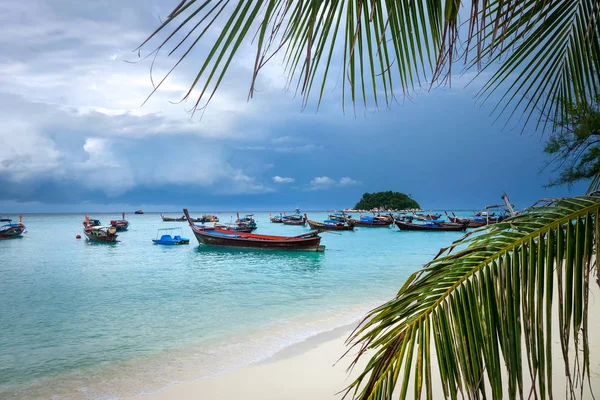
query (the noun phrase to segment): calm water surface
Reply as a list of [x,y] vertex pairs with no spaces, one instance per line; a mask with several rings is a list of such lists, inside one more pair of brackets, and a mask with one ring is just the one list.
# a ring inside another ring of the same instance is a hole
[[[27,232],[24,238],[0,241],[0,398],[79,398],[102,399],[127,397],[161,389],[174,380],[197,379],[266,357],[288,345],[325,330],[355,321],[372,307],[393,296],[406,278],[431,258],[441,248],[462,235],[454,232],[401,232],[396,228],[359,228],[354,232],[322,234],[325,253],[296,253],[218,249],[199,246],[187,224],[161,222],[159,214],[127,215],[131,229],[119,235],[120,242],[113,244],[94,244],[74,237],[82,232],[82,215],[58,215],[24,215]],[[151,244],[159,228],[178,226],[190,240],[190,245],[169,247]],[[308,228],[270,223],[266,212],[255,215],[261,233],[295,235],[305,232]],[[106,223],[120,214],[95,214],[90,216]],[[310,213],[310,219],[323,220],[326,213]],[[220,220],[228,223],[231,213],[221,213]]]

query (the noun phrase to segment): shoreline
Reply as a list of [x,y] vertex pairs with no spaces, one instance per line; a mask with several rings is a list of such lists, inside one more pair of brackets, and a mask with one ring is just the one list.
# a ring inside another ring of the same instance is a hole
[[[356,321],[313,336],[284,348],[266,359],[215,375],[190,382],[172,382],[169,386],[158,392],[141,394],[134,398],[145,400],[160,400],[177,399],[186,400],[199,399],[232,400],[242,398],[253,400],[291,400],[303,398],[318,400],[342,399],[345,389],[362,370],[367,362],[367,357],[363,357],[352,371],[348,372],[347,368],[353,360],[352,353],[340,359],[349,348],[344,344],[351,331],[360,321]],[[562,355],[556,327],[552,331],[553,363],[554,368],[552,378],[553,392],[558,398],[564,392],[566,383],[562,370]],[[590,363],[591,389],[595,395],[600,394],[600,337],[592,334],[590,338]],[[600,331],[600,320],[592,317],[600,312],[600,289],[594,283],[590,287],[589,316],[589,332]],[[439,382],[439,368],[432,367],[433,398],[443,398],[443,392]],[[587,380],[583,385],[583,398],[592,398]],[[530,380],[524,370],[524,386],[528,387]],[[506,382],[506,374],[503,370],[503,381]],[[412,386],[409,382],[409,394]]]
[[[143,393],[122,399],[156,400],[179,399],[183,400],[203,398],[212,399],[238,399],[244,397],[252,399],[271,400],[297,399],[301,398],[320,399],[341,398],[344,389],[351,382],[346,371],[353,359],[351,355],[340,359],[348,348],[345,343],[349,335],[361,320],[355,322],[332,328],[285,347],[274,354],[263,359],[216,374],[188,381],[175,381],[158,391]],[[363,358],[357,369],[367,361]]]
[[[344,343],[351,333],[358,325],[362,321],[362,317],[349,323],[345,323],[341,325],[333,325],[328,328],[294,342],[289,343],[276,351],[263,357],[260,356],[253,360],[241,363],[223,370],[187,380],[175,380],[168,382],[165,386],[152,391],[139,393],[132,396],[124,396],[118,398],[127,399],[161,399],[180,398],[180,393],[172,394],[172,390],[179,391],[180,388],[185,386],[185,391],[190,387],[197,384],[224,376],[235,374],[239,371],[243,371],[248,368],[260,368],[264,366],[276,366],[280,363],[295,359],[313,351],[318,351],[322,346],[332,344]],[[197,398],[198,394],[194,392],[189,394],[191,398]],[[365,313],[372,309],[371,307],[365,309]],[[336,363],[343,352],[335,360]],[[186,398],[184,394],[181,398]]]

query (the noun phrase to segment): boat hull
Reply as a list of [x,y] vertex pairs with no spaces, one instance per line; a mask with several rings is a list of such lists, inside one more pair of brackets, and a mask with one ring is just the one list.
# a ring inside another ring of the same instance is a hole
[[179,218],[166,217],[162,215],[161,214],[161,218],[163,222],[182,222],[186,221],[186,217],[184,216],[183,216]]
[[282,223],[285,225],[292,225],[299,226],[303,226],[307,223],[303,220],[284,220]]
[[16,225],[6,228],[5,228],[1,231],[0,232],[0,240],[2,240],[14,238],[21,237],[25,230],[25,226],[23,225]]
[[392,223],[391,221],[387,222],[388,221],[368,221],[370,222],[356,220],[350,219],[352,220],[348,220],[354,225],[360,227],[390,227]]
[[308,232],[304,234],[292,237],[264,235],[248,233],[234,232],[217,228],[208,228],[196,226],[185,208],[184,213],[188,219],[189,224],[198,242],[202,244],[212,246],[242,248],[273,250],[286,250],[319,251],[323,251],[325,247],[320,245],[321,238],[317,232]]
[[115,228],[116,228],[117,232],[127,231],[129,226],[129,223],[126,221],[111,221],[111,226]]
[[291,240],[263,240],[257,239],[255,240],[242,237],[220,237],[216,235],[210,235],[210,231],[204,232],[193,230],[194,233],[199,243],[211,246],[258,249],[269,250],[275,250],[320,251],[324,251],[324,246],[320,246],[321,237],[317,236],[308,239],[289,241]]
[[108,243],[113,243],[117,242],[117,236],[119,235],[106,235],[98,234],[94,231],[84,231],[84,233],[88,240],[93,241],[91,242]]
[[326,224],[314,221],[307,220],[308,225],[313,229],[324,230],[346,231],[353,231],[354,229],[354,225],[345,225],[347,224],[342,225],[338,225]]
[[444,224],[444,223],[437,225],[423,225],[403,222],[401,221],[394,221],[400,230],[415,231],[465,231],[467,227],[466,225],[458,224]]

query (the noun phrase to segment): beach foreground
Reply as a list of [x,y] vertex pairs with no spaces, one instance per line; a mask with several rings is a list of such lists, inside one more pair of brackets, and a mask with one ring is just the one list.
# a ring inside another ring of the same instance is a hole
[[[351,359],[349,356],[339,361],[340,356],[346,351],[345,341],[355,325],[335,329],[284,349],[269,359],[215,376],[189,382],[174,383],[159,392],[140,395],[144,400],[191,399],[209,399],[230,400],[243,398],[253,400],[275,400],[298,399],[329,400],[342,398],[342,391],[362,369],[367,361],[365,357],[351,373],[346,372]],[[591,386],[595,395],[600,394],[600,336],[596,334],[600,329],[600,291],[596,283],[591,283],[589,310],[590,353]],[[553,378],[553,390],[556,398],[563,398],[565,391],[565,382],[557,330],[552,335],[554,373]],[[443,398],[441,388],[437,383],[439,374],[435,366],[433,372],[434,398]],[[592,398],[586,381],[584,388],[584,399]],[[409,388],[409,398],[412,398],[412,392]],[[530,385],[527,379],[525,388]],[[525,379],[529,375],[524,371]]]

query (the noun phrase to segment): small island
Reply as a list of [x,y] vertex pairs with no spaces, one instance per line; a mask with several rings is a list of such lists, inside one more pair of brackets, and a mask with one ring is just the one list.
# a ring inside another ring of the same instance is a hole
[[385,191],[386,192],[364,193],[360,201],[355,205],[354,209],[359,210],[369,210],[376,209],[397,210],[420,209],[419,204],[407,194],[399,192]]

